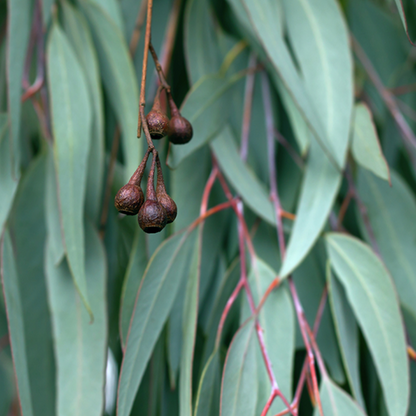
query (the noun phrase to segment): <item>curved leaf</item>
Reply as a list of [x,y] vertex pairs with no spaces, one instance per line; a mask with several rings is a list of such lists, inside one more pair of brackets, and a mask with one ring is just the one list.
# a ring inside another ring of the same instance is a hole
[[[324,416],[365,416],[365,414],[349,395],[342,390],[327,377],[324,377],[320,390],[320,394]],[[319,411],[316,407],[314,414],[314,416],[319,416]]]
[[352,142],[352,153],[358,164],[371,171],[376,175],[383,179],[390,181],[390,174],[388,165],[381,148],[375,126],[373,122],[371,113],[368,107],[364,104],[360,103],[355,106]]
[[216,349],[206,364],[200,379],[200,382],[197,395],[195,407],[195,416],[217,416],[219,413],[219,388],[221,380],[220,377],[220,368],[219,353]]
[[85,78],[76,56],[66,36],[55,21],[49,36],[47,51],[48,76],[52,115],[52,123],[54,139],[54,156],[57,173],[58,191],[66,253],[74,282],[87,309],[91,315],[91,310],[88,299],[85,271],[85,252],[83,214],[85,198],[87,171],[87,163],[91,133],[92,116]]
[[93,27],[93,35],[96,42],[102,78],[111,104],[121,125],[122,135],[123,140],[122,145],[125,164],[125,180],[127,181],[137,168],[141,151],[140,143],[137,139],[137,116],[139,107],[138,102],[139,92],[132,62],[129,56],[128,47],[120,30],[102,8],[88,1],[83,2],[84,9]]
[[10,235],[7,228],[2,236],[0,247],[0,251],[1,274],[3,290],[6,306],[9,334],[11,346],[14,367],[17,383],[20,407],[23,415],[28,416],[34,416],[33,409],[29,378],[28,364],[26,354],[26,343],[24,330],[23,309],[18,284],[18,279],[14,255]]
[[[284,2],[288,23],[289,36],[302,72],[310,99],[324,127],[325,135],[330,142],[330,147],[338,167],[343,167],[347,150],[353,102],[352,61],[349,45],[347,29],[337,2],[333,0],[290,0]],[[291,273],[313,246],[329,214],[340,184],[341,176],[326,153],[312,145],[310,157],[302,189],[295,222],[287,250],[287,255],[280,274],[285,276]]]
[[286,258],[280,270],[279,275],[283,278],[289,275],[302,261],[307,255],[317,240],[330,212],[341,183],[341,174],[333,165],[328,158],[322,151],[316,141],[311,141],[309,158],[302,186],[300,199],[296,213],[296,217],[288,245]]
[[254,416],[256,407],[257,397],[257,388],[256,339],[255,322],[251,319],[238,331],[234,337],[227,354],[222,381],[220,416]]
[[334,278],[329,270],[327,275],[330,303],[339,345],[349,383],[353,394],[361,407],[365,408],[364,399],[362,393],[359,366],[359,334],[357,325],[352,311],[343,288],[336,278]]
[[8,216],[18,184],[18,179],[14,178],[9,150],[10,146],[7,136],[8,128],[7,129],[8,118],[6,114],[0,114],[0,184],[1,182],[0,191],[0,235],[3,231],[3,228]]
[[[367,171],[360,170],[358,178],[358,190],[360,197],[365,205],[379,250],[386,265],[393,277],[402,304],[416,316],[416,306],[414,300],[416,296],[416,279],[415,258],[416,242],[414,236],[416,232],[416,201],[412,192],[398,174],[393,171],[391,173],[392,187]],[[361,228],[366,236],[365,227],[361,222]]]
[[406,352],[406,344],[403,324],[398,302],[393,284],[390,277],[380,261],[367,245],[352,237],[330,232],[327,236],[327,249],[331,260],[331,264],[344,287],[349,301],[369,347],[382,385],[385,400],[390,416],[406,416],[409,398],[409,371]]
[[88,167],[86,195],[86,211],[90,218],[96,222],[98,222],[101,209],[101,196],[103,187],[104,167],[104,129],[103,100],[100,82],[100,76],[98,58],[95,50],[90,32],[84,17],[72,6],[67,2],[63,2],[63,20],[64,28],[79,60],[79,62],[85,74],[92,111],[91,141],[88,162]]
[[152,351],[171,309],[182,280],[186,274],[189,261],[189,251],[193,244],[193,238],[188,238],[189,233],[179,233],[164,241],[153,255],[148,265],[137,295],[126,344],[125,352],[119,381],[117,411],[118,416],[129,416],[136,394]]
[[103,414],[105,377],[107,346],[107,331],[105,298],[106,268],[105,253],[97,233],[91,225],[86,223],[86,245],[87,249],[86,264],[86,269],[88,289],[91,294],[91,305],[95,320],[91,323],[89,316],[83,308],[71,277],[67,262],[62,262],[59,266],[55,266],[48,242],[46,250],[46,270],[48,293],[53,325],[54,343],[57,368],[57,403],[56,414],[60,416],[88,415],[99,416]]
[[22,316],[25,334],[25,349],[34,415],[55,416],[55,364],[53,354],[53,346],[51,320],[48,305],[44,266],[44,254],[46,239],[46,224],[44,202],[46,183],[45,178],[47,166],[47,156],[44,151],[29,166],[21,180],[9,222],[10,233],[14,242],[17,271],[17,280],[22,306]]
[[21,150],[20,141],[20,134],[21,112],[22,106],[21,102],[22,86],[21,87],[27,48],[31,27],[33,2],[30,0],[7,0],[8,15],[7,36],[8,45],[7,52],[7,74],[8,104],[10,123],[11,154],[13,178],[16,179],[20,170],[20,154]]
[[233,138],[231,129],[227,125],[214,141],[212,141],[211,145],[220,166],[225,175],[232,185],[243,199],[246,204],[258,215],[272,225],[276,222],[273,205],[269,198],[264,186],[257,178],[251,170],[249,170],[242,160],[238,152],[236,144]]

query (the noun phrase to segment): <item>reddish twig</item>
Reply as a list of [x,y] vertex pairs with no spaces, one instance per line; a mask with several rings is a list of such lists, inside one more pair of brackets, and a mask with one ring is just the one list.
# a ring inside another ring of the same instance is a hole
[[[266,74],[262,72],[262,88],[266,123],[268,150],[269,173],[270,175],[271,198],[275,207],[277,230],[277,234],[282,261],[284,261],[286,253],[286,247],[284,235],[281,211],[282,211],[277,185],[277,175],[275,159],[274,136],[274,126],[271,101],[269,82]],[[307,355],[316,399],[321,416],[323,416],[322,406],[320,398],[317,377],[315,367],[313,351],[308,338],[308,326],[300,300],[298,296],[295,284],[291,276],[288,279],[290,289],[294,303],[299,325],[304,343],[307,351]]]

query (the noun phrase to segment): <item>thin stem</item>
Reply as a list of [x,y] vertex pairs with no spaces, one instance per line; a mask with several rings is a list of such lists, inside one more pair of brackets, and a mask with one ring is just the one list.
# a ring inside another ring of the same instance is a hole
[[144,116],[145,94],[147,70],[148,56],[151,34],[152,14],[153,0],[147,0],[147,17],[145,38],[144,51],[143,63],[142,68],[142,74],[140,96],[140,107],[139,111],[138,120],[137,137],[139,138],[141,135],[141,125],[142,123],[147,126]]
[[[359,43],[352,34],[351,37],[352,45],[355,53],[368,75],[371,81],[377,90],[390,112],[398,127],[405,144],[408,149],[410,158],[411,158],[414,168],[416,169],[416,158],[413,152],[414,148],[416,148],[416,138],[405,119],[399,110],[399,109],[393,95],[389,90],[385,88],[379,76],[367,55]],[[413,147],[409,149],[409,145]]]
[[[269,84],[266,73],[262,72],[262,85],[263,99],[265,111],[265,118],[267,134],[269,170],[271,193],[270,195],[273,202],[275,209],[277,229],[277,234],[282,261],[284,261],[286,254],[286,247],[284,235],[281,211],[282,211],[280,200],[277,187],[277,173],[275,160],[274,135],[274,126],[271,101]],[[314,355],[308,337],[306,328],[308,324],[304,315],[303,309],[299,299],[293,279],[289,276],[288,281],[295,307],[301,332],[306,349],[316,398],[321,416],[323,415],[314,361]]]
[[159,61],[155,50],[151,42],[149,45],[149,49],[152,55],[161,85],[165,88],[168,94],[170,94],[171,89],[169,84],[168,83],[164,74],[163,71],[162,67]]
[[289,142],[280,132],[275,129],[274,132],[275,137],[278,142],[279,143],[283,146],[296,164],[301,170],[303,170],[305,166],[305,164],[302,158],[297,152],[294,148]]

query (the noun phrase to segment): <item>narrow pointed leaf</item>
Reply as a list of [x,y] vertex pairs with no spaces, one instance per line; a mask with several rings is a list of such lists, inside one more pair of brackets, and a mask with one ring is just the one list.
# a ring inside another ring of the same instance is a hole
[[219,389],[221,381],[220,369],[219,353],[217,349],[212,355],[208,361],[201,376],[195,407],[195,416],[217,416],[219,413]]
[[11,155],[13,174],[13,178],[17,179],[20,168],[20,158],[21,110],[22,80],[25,60],[31,27],[32,17],[32,8],[33,2],[30,0],[7,0],[8,18],[8,34],[7,39],[8,43],[7,52],[7,81],[10,127]]
[[273,206],[264,185],[260,182],[253,172],[245,165],[240,156],[235,142],[233,138],[231,129],[227,126],[211,144],[212,148],[220,166],[225,175],[235,189],[244,200],[247,205],[262,218],[272,225],[276,224]]
[[406,416],[409,398],[409,371],[406,350],[405,333],[397,297],[392,281],[383,265],[369,247],[353,237],[335,233],[327,235],[327,248],[331,264],[345,289],[349,301],[369,347],[383,389],[384,397],[390,416]]
[[349,383],[353,394],[361,407],[365,408],[364,399],[362,393],[359,365],[359,338],[358,327],[355,320],[353,312],[349,304],[344,290],[342,286],[329,270],[327,277],[328,282],[330,303],[339,345]]
[[67,262],[63,262],[55,267],[49,244],[46,249],[46,271],[49,301],[52,317],[55,352],[57,367],[57,404],[56,411],[58,416],[91,415],[99,416],[103,414],[105,377],[107,346],[107,339],[105,299],[106,267],[105,253],[97,233],[90,224],[86,224],[86,245],[87,249],[86,264],[86,269],[88,289],[91,294],[91,307],[95,318],[93,323],[82,304],[71,277]]
[[[322,405],[322,409],[325,416],[365,416],[365,414],[349,395],[342,390],[326,376],[321,383],[320,394]],[[314,416],[319,416],[319,411],[316,407],[314,414]]]
[[296,219],[287,250],[287,255],[280,274],[285,276],[291,273],[313,246],[328,216],[339,187],[341,177],[334,164],[334,158],[339,168],[344,165],[348,142],[353,103],[352,60],[349,48],[348,35],[341,11],[335,0],[296,0],[283,2],[287,16],[289,35],[305,81],[305,87],[323,125],[326,137],[330,140],[332,155],[321,149],[320,153],[313,144],[298,207]]
[[87,164],[91,132],[92,115],[84,73],[66,36],[55,22],[49,36],[47,54],[48,73],[52,115],[52,123],[54,139],[54,156],[57,173],[58,190],[66,253],[75,284],[86,307],[91,315],[91,309],[89,305],[85,272],[85,252],[83,215],[87,174]]
[[232,77],[228,79],[221,75],[216,74],[203,77],[194,85],[188,94],[181,108],[181,114],[190,121],[193,127],[194,138],[185,146],[171,146],[171,150],[168,161],[170,167],[175,168],[187,157],[214,137],[223,127],[228,119],[230,111],[228,99],[230,90],[235,84],[235,83],[243,78],[243,74],[236,74]]
[[124,179],[127,181],[136,169],[139,163],[140,151],[141,147],[137,138],[137,127],[138,101],[139,93],[135,74],[133,66],[124,37],[121,31],[102,8],[86,0],[83,5],[87,16],[91,23],[98,53],[101,73],[109,100],[120,122],[122,134],[122,146],[125,163]]
[[196,335],[198,312],[199,286],[201,267],[201,262],[202,228],[200,228],[198,236],[198,241],[194,248],[185,295],[183,313],[182,330],[183,334],[183,338],[180,369],[179,399],[180,411],[180,416],[192,416],[192,383],[193,369],[194,351]]
[[251,319],[238,331],[234,337],[227,354],[223,375],[221,395],[220,416],[254,416],[256,407],[257,397],[257,381],[256,346],[257,341],[256,337],[255,322]]
[[11,238],[7,229],[3,232],[0,249],[1,276],[8,321],[8,329],[16,378],[17,382],[19,402],[22,414],[26,416],[34,416],[30,387],[28,365],[26,354],[26,343],[24,330],[23,311],[21,297],[19,290],[17,273]]
[[93,221],[98,222],[101,209],[101,198],[103,186],[104,170],[104,129],[103,100],[100,82],[100,76],[98,59],[87,23],[81,13],[67,2],[63,2],[63,21],[64,27],[75,53],[84,72],[86,79],[92,111],[92,116],[91,141],[88,162],[88,166],[86,196],[86,208],[87,214]]
[[33,161],[23,176],[18,190],[9,223],[10,231],[15,247],[17,274],[17,280],[22,306],[22,316],[25,334],[25,349],[28,368],[33,410],[35,415],[55,416],[55,363],[53,353],[52,330],[47,295],[44,266],[44,254],[46,238],[46,225],[44,203],[46,180],[47,155],[45,152],[40,154],[38,158]]
[[14,178],[10,154],[9,150],[10,146],[8,138],[8,130],[7,126],[8,118],[6,114],[0,114],[0,184],[1,182],[0,191],[0,235],[3,231],[3,228],[8,216],[18,184],[18,179]]
[[300,199],[296,213],[296,218],[288,245],[286,258],[279,273],[280,277],[285,277],[291,273],[303,260],[316,242],[330,212],[341,182],[341,174],[333,165],[322,151],[317,142],[312,139],[308,163],[303,181]]
[[148,361],[157,340],[169,314],[182,280],[187,274],[189,262],[189,251],[193,243],[193,238],[188,238],[188,233],[179,233],[164,241],[155,252],[148,265],[137,295],[126,344],[125,352],[119,381],[117,411],[118,416],[128,416],[130,412]]
[[121,298],[120,321],[120,332],[122,345],[124,346],[126,341],[127,336],[138,290],[147,265],[146,245],[145,236],[142,230],[138,226],[131,249],[129,261],[124,279]]
[[371,171],[376,175],[388,181],[390,180],[390,174],[388,165],[381,148],[370,110],[365,104],[358,104],[355,106],[352,142],[352,153],[358,164]]
[[[416,201],[413,193],[397,173],[392,171],[391,179],[392,183],[391,188],[386,182],[365,171],[360,169],[358,180],[358,191],[361,199],[366,207],[371,226],[382,257],[394,280],[402,304],[416,315],[416,306],[414,300],[416,296],[416,259],[414,255],[416,247],[416,242],[414,236],[416,232]],[[365,232],[365,227],[361,223],[361,229]]]

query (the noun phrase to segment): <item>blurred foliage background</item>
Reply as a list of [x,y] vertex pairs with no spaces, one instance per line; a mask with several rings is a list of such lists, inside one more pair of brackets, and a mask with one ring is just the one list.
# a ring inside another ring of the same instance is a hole
[[[0,212],[2,296],[0,302],[0,416],[102,416],[186,416],[323,415],[416,416],[416,240],[416,50],[409,41],[416,38],[416,3],[409,0],[153,0],[152,41],[181,112],[193,124],[194,138],[185,146],[171,146],[166,138],[156,143],[169,193],[178,205],[178,218],[160,233],[146,236],[138,226],[136,217],[121,216],[114,207],[114,196],[136,169],[146,150],[146,140],[136,138],[147,2],[138,0],[11,0],[0,2]],[[150,57],[146,87],[146,112],[150,110],[159,80]]]

